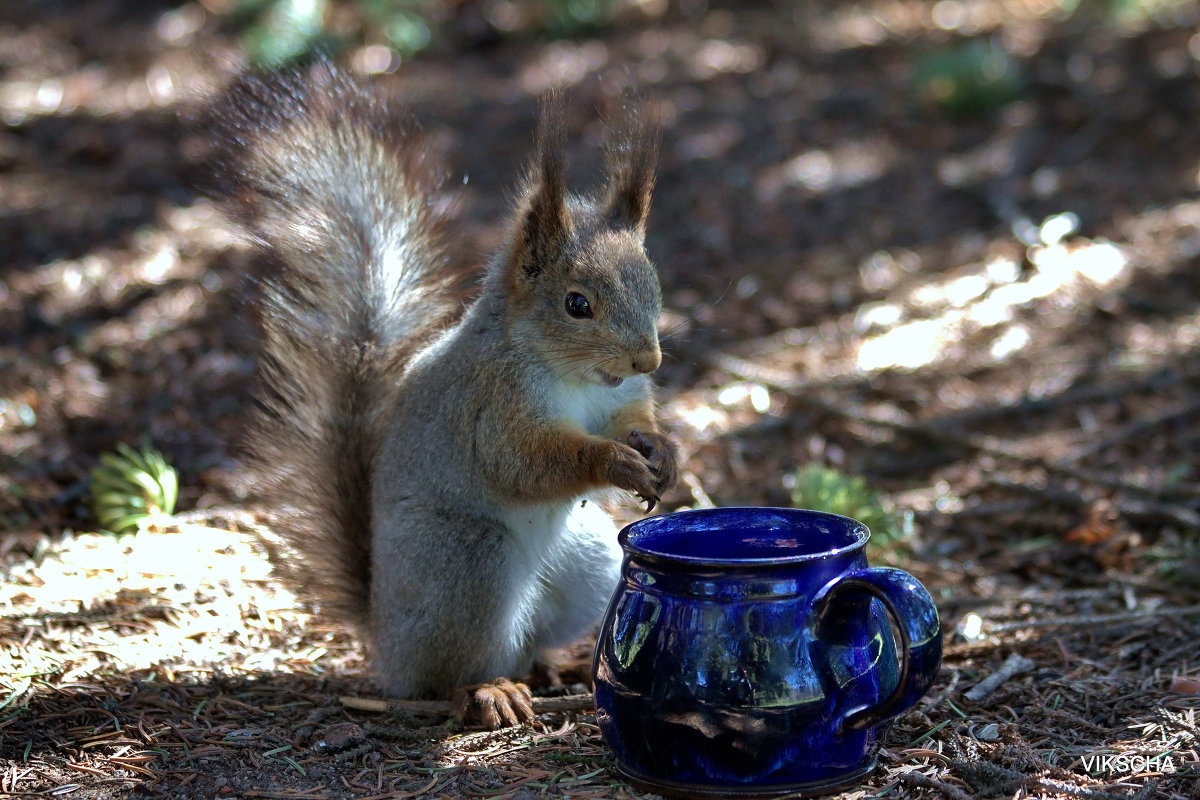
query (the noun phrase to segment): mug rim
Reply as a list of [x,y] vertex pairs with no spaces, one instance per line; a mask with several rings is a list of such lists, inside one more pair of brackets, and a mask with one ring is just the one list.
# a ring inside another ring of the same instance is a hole
[[[702,509],[689,509],[643,518],[624,526],[618,534],[618,543],[627,555],[667,564],[676,564],[688,566],[736,567],[743,566],[763,567],[794,564],[831,558],[864,548],[871,536],[870,530],[865,523],[847,516],[819,510],[769,506],[722,506]],[[849,523],[855,539],[848,544],[814,553],[802,553],[779,557],[749,558],[720,558],[671,554],[645,548],[631,542],[631,535],[638,527],[654,521],[683,516],[704,516],[727,511],[743,511],[770,512],[787,515],[817,516]]]

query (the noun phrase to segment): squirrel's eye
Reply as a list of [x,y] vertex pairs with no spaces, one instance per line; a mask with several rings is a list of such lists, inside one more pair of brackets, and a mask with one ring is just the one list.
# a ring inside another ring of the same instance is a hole
[[577,318],[591,318],[593,315],[592,309],[587,298],[578,292],[571,292],[566,295],[565,302],[565,309],[570,316]]

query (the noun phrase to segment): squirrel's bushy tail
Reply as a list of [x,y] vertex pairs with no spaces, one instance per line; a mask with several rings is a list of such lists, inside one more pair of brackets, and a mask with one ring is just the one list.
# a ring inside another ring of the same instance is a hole
[[354,625],[366,623],[370,576],[371,492],[375,458],[388,396],[408,359],[458,308],[440,230],[449,212],[438,191],[440,178],[410,119],[396,105],[364,92],[354,81],[323,64],[306,71],[243,77],[229,89],[208,117],[220,143],[212,189],[268,253],[266,267],[256,280],[263,345],[260,368],[266,389],[248,441],[256,491],[275,511],[271,526],[288,552],[277,564],[328,610]]

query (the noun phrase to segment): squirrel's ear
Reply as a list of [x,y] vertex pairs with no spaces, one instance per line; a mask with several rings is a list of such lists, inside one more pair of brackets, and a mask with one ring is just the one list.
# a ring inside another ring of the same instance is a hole
[[608,181],[604,204],[612,226],[632,229],[642,234],[644,229],[655,181],[655,171],[659,155],[660,126],[656,116],[645,112],[639,114],[631,107],[626,109],[621,123],[611,132],[606,150]]
[[510,257],[510,277],[533,281],[543,271],[560,260],[571,232],[571,223],[566,202],[565,167],[563,151],[565,138],[564,99],[561,91],[553,90],[542,98],[542,110],[537,137],[537,152],[521,205]]

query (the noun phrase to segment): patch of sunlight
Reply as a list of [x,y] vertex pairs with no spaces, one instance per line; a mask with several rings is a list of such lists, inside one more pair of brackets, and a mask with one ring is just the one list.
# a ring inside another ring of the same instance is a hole
[[1038,231],[1039,238],[1042,243],[1048,245],[1056,245],[1060,243],[1079,229],[1080,221],[1077,215],[1072,212],[1065,212],[1045,218]]
[[983,299],[968,310],[968,317],[983,328],[1012,320],[1017,308],[1077,285],[1085,281],[1099,288],[1107,287],[1122,273],[1128,263],[1127,257],[1117,245],[1106,241],[1096,241],[1073,247],[1061,244],[1030,249],[1030,260],[1037,269],[1026,281],[1017,281],[996,287]]
[[[62,672],[65,679],[103,669],[143,669],[163,665],[173,669],[200,667],[276,669],[294,655],[271,647],[271,638],[307,619],[294,594],[272,578],[270,566],[252,536],[193,525],[181,525],[178,533],[142,533],[119,537],[106,534],[78,534],[54,545],[42,558],[5,564],[0,576],[0,615],[18,619],[37,633],[22,652],[0,653],[0,675],[7,670]],[[75,620],[76,633],[67,639],[60,635],[64,620]],[[242,651],[247,648],[258,650],[249,657]]]
[[153,284],[161,284],[165,282],[180,264],[180,257],[178,251],[170,241],[160,241],[154,249],[145,257],[140,266],[141,277],[147,282]]
[[523,90],[531,94],[538,95],[556,86],[567,87],[577,85],[595,74],[609,63],[610,55],[608,48],[603,42],[595,40],[577,42],[560,41],[549,44],[540,51],[540,55],[522,70],[518,79]]
[[78,611],[80,602],[89,603],[113,598],[122,592],[139,591],[156,592],[180,585],[198,586],[203,582],[214,584],[234,576],[253,581],[269,580],[270,567],[267,561],[253,552],[246,535],[197,528],[178,533],[142,533],[120,537],[107,534],[78,534],[49,553],[36,570],[37,592],[29,592],[15,576],[10,575],[0,590],[0,613],[23,613],[33,601],[44,611]]
[[355,72],[365,75],[371,75],[388,74],[396,71],[400,65],[400,59],[397,53],[390,47],[380,44],[369,44],[355,50],[350,57],[350,63]]
[[[965,0],[940,0],[935,4],[890,0],[871,0],[867,2],[831,4],[818,13],[807,10],[796,10],[796,15],[805,25],[806,33],[820,50],[838,50],[875,46],[887,41],[907,41],[927,35],[930,21],[941,30],[951,31],[961,36],[973,36],[999,27],[1007,20],[1032,20],[1061,17],[1068,6],[1073,7],[1076,0],[1027,0],[1000,3]],[[807,9],[809,4],[795,2],[796,9]]]
[[1142,370],[1155,368],[1189,356],[1200,349],[1200,311],[1177,317],[1166,317],[1150,322],[1141,322],[1130,325],[1120,334],[1109,356],[1110,363],[1121,370]]
[[164,57],[158,62],[150,64],[143,73],[126,78],[117,76],[106,67],[91,65],[66,75],[45,77],[33,80],[12,80],[0,82],[0,120],[10,125],[19,125],[31,118],[85,113],[96,117],[129,115],[150,108],[169,108],[188,98],[198,96],[208,85],[206,76],[182,63]]
[[703,434],[711,428],[719,430],[724,428],[728,422],[728,417],[725,413],[706,404],[701,403],[688,408],[680,408],[678,413],[681,419],[698,433]]
[[1100,240],[1078,247],[1072,248],[1062,245],[1036,249],[1031,254],[1031,260],[1039,269],[1067,276],[1068,281],[1078,275],[1099,287],[1106,287],[1118,277],[1128,264],[1128,260],[1121,248],[1111,242]]
[[991,286],[986,276],[978,274],[968,274],[945,282],[929,284],[914,290],[911,297],[914,304],[918,306],[933,307],[948,305],[952,307],[962,307],[982,296]]
[[759,68],[765,60],[765,53],[759,45],[745,43],[735,43],[720,39],[712,39],[703,42],[694,53],[689,65],[690,73],[699,80],[706,80],[721,74],[730,73],[749,73]]
[[1016,324],[1003,331],[992,343],[989,349],[992,359],[998,362],[1003,362],[1026,346],[1031,342],[1032,337],[1027,327],[1020,324]]
[[[976,331],[1012,323],[1019,309],[1039,300],[1061,294],[1071,297],[1081,289],[1106,289],[1124,273],[1129,261],[1124,251],[1112,242],[1079,240],[1069,244],[1055,241],[1060,237],[1049,236],[1053,244],[1029,249],[1029,258],[1035,269],[1025,279],[1020,279],[1019,265],[1009,260],[996,260],[982,267],[981,271],[922,286],[911,293],[906,304],[881,303],[864,306],[856,316],[856,330],[885,330],[864,340],[858,348],[857,365],[860,370],[870,371],[893,368],[917,369],[935,362],[951,344]],[[991,358],[1003,361],[1029,344],[1032,334],[1023,326],[1015,325],[999,333],[989,348]],[[904,306],[926,311],[942,310],[938,314],[906,321]]]
[[155,32],[161,40],[169,45],[181,46],[191,43],[197,33],[202,30],[207,20],[207,13],[203,6],[195,3],[187,3],[180,7],[164,13],[160,16],[155,25]]
[[749,405],[758,413],[763,414],[770,410],[771,396],[766,386],[753,382],[737,382],[720,389],[716,397],[719,403],[728,408],[736,407],[748,401]]
[[1000,284],[1009,283],[1018,280],[1021,271],[1019,263],[1013,259],[1000,257],[988,262],[985,268],[985,273],[992,284]]
[[816,193],[855,187],[874,180],[884,173],[893,161],[893,154],[883,142],[873,141],[850,141],[830,150],[816,149],[804,152],[783,163],[780,170],[783,185],[798,185]]
[[858,264],[859,277],[865,290],[872,293],[890,291],[906,277],[920,271],[921,259],[917,253],[901,248],[890,251],[881,250],[873,253]]
[[886,329],[894,327],[902,321],[904,314],[903,308],[898,303],[884,302],[862,304],[855,313],[854,328],[861,333],[875,329]]
[[857,362],[860,370],[870,371],[891,368],[916,369],[934,362],[944,350],[951,340],[950,335],[954,324],[943,316],[933,319],[917,320],[905,323],[878,336],[867,339],[860,345]]

